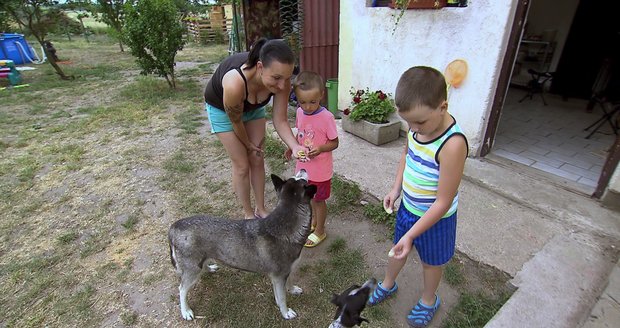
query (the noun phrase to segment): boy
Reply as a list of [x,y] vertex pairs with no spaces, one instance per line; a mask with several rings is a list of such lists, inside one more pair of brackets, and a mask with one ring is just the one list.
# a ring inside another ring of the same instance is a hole
[[369,298],[369,304],[374,305],[394,294],[398,288],[395,279],[404,265],[414,244],[422,262],[424,285],[422,296],[407,317],[407,322],[414,327],[424,327],[428,325],[440,305],[440,299],[436,292],[441,279],[443,266],[453,257],[455,246],[458,195],[457,190],[462,177],[465,160],[468,154],[467,140],[456,121],[448,112],[446,81],[440,72],[430,67],[412,67],[403,74],[398,82],[395,94],[395,102],[399,116],[409,124],[407,144],[402,155],[392,190],[384,197],[383,204],[389,213],[402,191],[404,195],[398,210],[394,236],[394,245],[389,254],[388,265],[384,279]]
[[[332,151],[338,147],[338,138],[336,124],[333,114],[319,104],[323,96],[324,85],[323,80],[318,74],[311,72],[302,72],[294,79],[293,88],[299,106],[296,113],[296,126],[298,131],[297,136],[298,143],[307,149],[306,154],[298,154],[299,158],[309,158],[305,162],[297,161],[296,172],[304,168],[308,174],[309,183],[317,186],[317,191],[311,203],[312,209],[312,231],[307,240],[305,247],[315,247],[326,238],[325,227],[327,212],[326,200],[329,198],[331,189],[331,180],[333,173],[333,162]],[[285,155],[288,160],[291,156],[292,152],[289,148]]]

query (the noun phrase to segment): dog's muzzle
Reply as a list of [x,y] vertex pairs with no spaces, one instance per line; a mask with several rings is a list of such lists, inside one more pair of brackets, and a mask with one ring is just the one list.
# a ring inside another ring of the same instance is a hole
[[365,282],[361,288],[365,288],[366,287],[370,288],[372,294],[372,292],[376,287],[377,286],[377,282],[376,279],[372,278]]
[[295,180],[303,180],[307,182],[308,180],[308,175],[305,169],[301,169],[294,177]]

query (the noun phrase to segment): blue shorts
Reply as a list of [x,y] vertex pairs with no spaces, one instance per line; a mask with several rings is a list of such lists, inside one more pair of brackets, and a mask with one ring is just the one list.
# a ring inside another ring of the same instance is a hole
[[[232,124],[226,112],[223,110],[212,106],[205,102],[205,107],[211,127],[211,133],[229,132],[233,130]],[[253,120],[265,118],[265,107],[262,107],[255,110],[248,112],[244,112],[242,115],[242,121],[245,122]]]
[[[419,236],[413,242],[421,260],[425,264],[437,266],[447,263],[454,255],[455,249],[457,214],[456,212],[450,216],[441,219],[430,228]],[[401,204],[397,213],[394,236],[394,244],[396,244],[411,228],[420,218],[420,217],[412,213]]]

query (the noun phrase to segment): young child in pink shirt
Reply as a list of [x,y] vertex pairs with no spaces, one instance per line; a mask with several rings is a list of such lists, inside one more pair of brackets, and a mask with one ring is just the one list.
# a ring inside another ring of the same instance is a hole
[[[312,209],[312,231],[304,247],[315,247],[326,238],[325,225],[327,210],[326,200],[329,198],[331,189],[331,180],[333,173],[333,162],[332,151],[338,147],[338,138],[336,124],[333,114],[328,110],[320,105],[320,101],[323,97],[324,83],[320,75],[313,72],[304,71],[298,75],[293,83],[293,89],[298,102],[298,106],[296,114],[297,139],[299,144],[307,149],[304,155],[309,161],[297,161],[296,172],[304,168],[308,174],[310,184],[317,185],[317,191],[311,203]],[[290,160],[292,152],[289,148],[285,155]]]

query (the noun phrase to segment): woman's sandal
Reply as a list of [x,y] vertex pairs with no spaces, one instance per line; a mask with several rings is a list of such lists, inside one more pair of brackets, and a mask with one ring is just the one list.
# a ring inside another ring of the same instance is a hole
[[394,286],[389,290],[384,289],[381,283],[381,281],[377,286],[374,291],[369,298],[368,303],[370,305],[375,305],[383,301],[387,298],[395,293],[398,289],[398,285],[394,281]]
[[407,321],[410,326],[415,327],[426,327],[430,323],[433,318],[435,313],[440,305],[440,299],[438,295],[436,295],[436,300],[433,306],[429,307],[423,304],[421,298],[418,302],[412,309],[407,317]]

